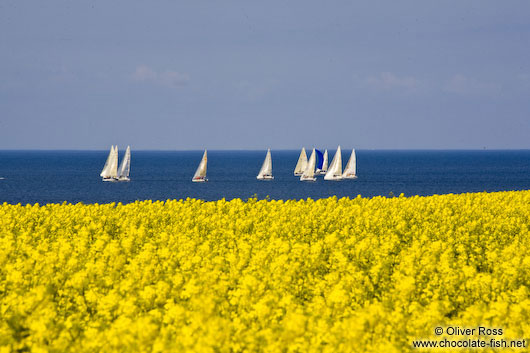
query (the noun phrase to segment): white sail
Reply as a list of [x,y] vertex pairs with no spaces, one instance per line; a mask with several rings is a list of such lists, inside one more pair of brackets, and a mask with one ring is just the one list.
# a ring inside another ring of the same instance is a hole
[[342,166],[341,149],[339,145],[332,161],[330,166],[327,172],[324,177],[325,180],[342,180]]
[[109,164],[109,177],[112,178],[117,178],[118,160],[118,148],[116,144],[112,153],[112,158]]
[[127,181],[129,180],[130,166],[131,157],[130,146],[128,146],[125,153],[124,158],[119,168],[118,177],[119,180],[123,181]]
[[307,157],[306,153],[305,148],[302,148],[301,152],[294,171],[294,175],[297,176],[302,175],[307,165]]
[[314,148],[307,164],[306,168],[304,172],[300,178],[300,181],[315,181],[316,179],[314,175],[315,175],[316,157],[315,149]]
[[192,179],[193,182],[203,182],[207,181],[206,177],[207,165],[207,150],[205,150],[203,156],[199,165]]
[[114,146],[111,146],[109,153],[103,168],[100,174],[101,177],[105,178],[109,178],[110,176],[110,167],[111,161],[113,157]]
[[275,178],[272,175],[272,161],[270,149],[269,147],[265,159],[257,177],[258,180],[271,180]]
[[100,174],[102,177],[104,181],[112,181],[116,179],[117,178],[118,156],[118,150],[117,146],[111,146],[111,149],[104,167],[101,173]]
[[344,171],[342,177],[346,179],[353,179],[357,178],[356,173],[356,156],[355,151],[356,150],[352,149],[352,152]]
[[326,149],[323,156],[323,163],[322,167],[321,172],[327,172],[328,168],[328,153],[327,149]]

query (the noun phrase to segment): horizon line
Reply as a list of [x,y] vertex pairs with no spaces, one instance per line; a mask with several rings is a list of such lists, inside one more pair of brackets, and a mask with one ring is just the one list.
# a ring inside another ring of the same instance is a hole
[[[356,151],[530,151],[530,147],[528,148],[355,148]],[[260,149],[259,148],[247,149],[210,149],[208,148],[202,149],[137,149],[132,148],[130,149],[136,151],[157,152],[193,152],[206,150],[211,151],[241,152],[248,151],[265,151],[269,148],[273,151],[299,151],[302,147],[296,149],[288,148],[275,149],[268,147]],[[16,152],[18,151],[23,152],[25,151],[30,152],[34,151],[63,152],[92,152],[107,151],[109,148],[103,149],[37,149],[33,148],[27,149],[20,149],[15,148],[11,149],[0,149],[0,152]],[[319,148],[319,150],[336,150],[335,146],[334,148]],[[341,147],[341,149],[351,150],[351,147]]]

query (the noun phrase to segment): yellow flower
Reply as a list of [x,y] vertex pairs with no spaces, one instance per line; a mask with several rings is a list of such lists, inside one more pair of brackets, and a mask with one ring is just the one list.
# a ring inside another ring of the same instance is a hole
[[113,352],[117,351],[276,352],[375,352],[410,351],[412,340],[430,336],[437,325],[471,327],[480,325],[505,328],[506,338],[530,338],[530,255],[530,191],[425,196],[421,197],[332,198],[316,200],[241,200],[206,202],[195,199],[102,204],[0,205],[0,351],[40,351]]

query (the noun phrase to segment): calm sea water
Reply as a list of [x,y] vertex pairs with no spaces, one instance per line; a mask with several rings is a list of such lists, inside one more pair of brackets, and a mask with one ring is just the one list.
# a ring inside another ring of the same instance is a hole
[[[208,183],[192,183],[191,178],[204,151],[136,151],[132,150],[131,181],[119,183],[102,182],[99,175],[109,151],[0,151],[0,190],[0,202],[17,203],[54,203],[66,201],[76,203],[133,202],[137,200],[160,200],[190,198],[209,200],[257,197],[261,198],[284,199],[324,198],[335,195],[339,197],[355,197],[360,194],[364,197],[398,195],[403,192],[406,196],[474,192],[530,189],[530,151],[357,151],[358,180],[337,182],[325,181],[321,177],[314,183],[301,182],[292,174],[300,151],[272,151],[274,181],[259,181],[255,179],[267,151],[208,151]],[[343,165],[345,165],[351,151],[343,150]],[[330,150],[330,160],[335,152]]]

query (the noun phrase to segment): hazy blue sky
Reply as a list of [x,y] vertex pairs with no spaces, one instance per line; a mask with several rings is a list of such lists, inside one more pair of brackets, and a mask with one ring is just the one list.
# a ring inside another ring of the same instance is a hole
[[284,1],[36,1],[0,0],[0,149],[108,149],[111,144],[138,149],[295,149],[302,147],[342,148],[530,148],[530,1]]

